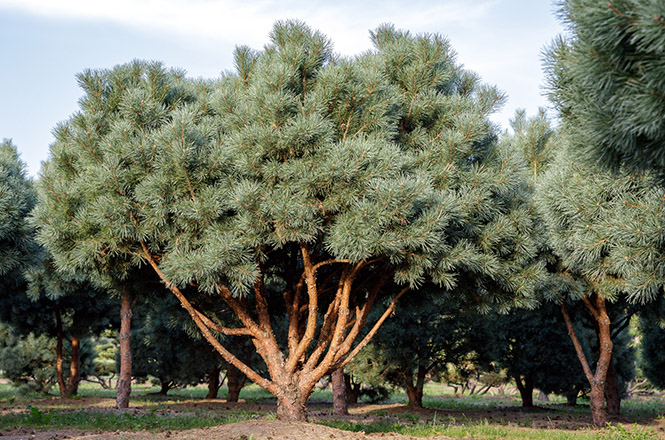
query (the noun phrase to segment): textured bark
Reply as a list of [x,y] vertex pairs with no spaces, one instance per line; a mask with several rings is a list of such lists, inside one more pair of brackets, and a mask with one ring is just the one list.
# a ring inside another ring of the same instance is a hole
[[532,378],[530,376],[526,376],[523,383],[521,376],[519,375],[515,375],[514,378],[519,392],[521,397],[522,403],[522,407],[527,408],[533,407],[533,392],[534,386]]
[[220,375],[220,368],[216,366],[211,369],[208,374],[208,393],[205,399],[213,399],[217,398],[218,393],[221,386]]
[[333,411],[334,415],[349,415],[346,397],[346,387],[344,379],[344,373],[343,368],[340,368],[331,373],[331,378],[333,394]]
[[239,370],[230,364],[227,369],[227,383],[228,389],[227,402],[238,402],[239,394],[246,381],[246,376]]
[[612,361],[608,370],[605,391],[605,397],[608,415],[613,416],[618,416],[621,412],[621,396],[619,387],[617,374]]
[[277,419],[284,421],[307,421],[307,417],[305,405],[308,396],[303,396],[295,384],[291,384],[286,386],[278,395],[277,408]]
[[71,353],[70,372],[67,387],[67,395],[68,397],[77,395],[79,385],[81,380],[80,367],[80,342],[78,336],[72,333],[71,340]]
[[121,297],[121,322],[120,331],[118,336],[120,353],[120,368],[119,377],[117,383],[117,387],[116,408],[121,409],[128,408],[130,400],[132,365],[130,339],[132,311],[130,294],[124,291]]

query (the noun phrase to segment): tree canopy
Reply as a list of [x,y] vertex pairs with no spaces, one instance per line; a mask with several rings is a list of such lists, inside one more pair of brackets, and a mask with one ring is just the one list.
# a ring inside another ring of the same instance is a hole
[[[81,271],[100,283],[122,280],[133,268],[149,266],[183,305],[211,344],[243,373],[278,397],[280,418],[302,418],[304,402],[321,376],[349,362],[374,334],[401,295],[430,281],[477,309],[531,304],[542,266],[535,261],[532,208],[520,158],[497,144],[496,130],[487,117],[503,101],[502,95],[456,64],[454,53],[445,39],[435,35],[414,36],[385,25],[372,33],[375,50],[352,59],[334,57],[330,40],[300,22],[277,22],[263,51],[240,47],[235,52],[236,69],[214,82],[192,81],[158,64],[135,62],[109,70],[84,72],[78,79],[85,93],[78,113],[56,129],[56,139],[39,185],[40,204],[36,212],[42,238],[62,270]],[[249,335],[268,368],[266,379],[229,352],[215,335]],[[227,329],[196,309],[188,298],[201,292],[217,296],[234,311],[242,326]],[[394,300],[361,342],[356,341],[378,296],[394,295]],[[272,324],[281,315],[289,322],[284,340],[278,341]]]

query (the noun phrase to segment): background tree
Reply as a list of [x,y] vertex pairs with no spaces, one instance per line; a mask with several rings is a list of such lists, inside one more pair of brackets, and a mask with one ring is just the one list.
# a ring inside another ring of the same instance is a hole
[[[131,268],[148,265],[174,294],[215,349],[254,382],[278,396],[278,418],[304,420],[304,404],[320,378],[351,361],[394,309],[395,301],[408,290],[430,280],[479,308],[529,303],[541,267],[533,262],[532,226],[519,176],[522,162],[496,146],[496,132],[487,116],[501,101],[501,95],[455,64],[454,56],[446,41],[437,36],[413,36],[386,26],[373,33],[376,50],[352,60],[334,59],[328,39],[299,23],[287,22],[275,25],[270,43],[261,53],[240,47],[236,53],[236,72],[227,74],[218,84],[190,83],[160,66],[137,63],[81,76],[86,93],[79,113],[60,129],[40,185],[41,235],[61,265],[122,280]],[[218,295],[243,323],[233,328],[222,326],[193,306],[189,298],[202,292]],[[261,376],[218,341],[215,334],[248,336],[267,366],[268,377]],[[356,340],[378,298],[387,294],[394,299],[361,341]],[[289,322],[285,340],[278,341],[273,322]],[[455,290],[458,280],[465,280],[463,289]]]
[[132,333],[132,345],[134,353],[132,363],[133,377],[145,380],[150,376],[156,378],[161,388],[159,394],[166,395],[171,388],[198,385],[213,368],[218,368],[221,361],[219,355],[215,352],[207,341],[190,336],[183,325],[179,316],[183,314],[176,299],[171,297],[167,297],[156,301],[151,298],[144,298],[136,307],[138,311],[138,317],[135,321],[135,329]]
[[23,281],[23,271],[36,257],[37,246],[35,242],[33,229],[27,221],[27,217],[35,202],[35,196],[31,181],[27,177],[24,164],[20,159],[15,147],[10,140],[5,139],[0,144],[0,296],[11,295]]
[[[48,254],[42,251],[40,261],[25,272],[28,285],[27,299],[31,302],[29,316],[12,320],[16,326],[31,331],[49,335],[55,339],[56,366],[57,380],[61,397],[70,397],[76,395],[81,378],[89,373],[91,365],[82,372],[81,365],[82,341],[97,335],[117,322],[111,314],[113,303],[104,291],[97,289],[83,278],[67,276],[56,271]],[[69,346],[69,366],[65,364],[63,346]],[[26,316],[17,312],[16,307],[12,307],[12,314],[16,316]],[[65,380],[65,369],[69,370],[69,377]]]
[[665,342],[665,308],[661,299],[655,307],[647,308],[641,312],[639,322],[640,340],[639,367],[644,375],[652,385],[660,389],[665,389],[665,353],[663,349]]
[[[405,389],[409,407],[422,408],[423,389],[427,379],[441,372],[449,363],[456,364],[474,352],[476,363],[488,366],[491,358],[487,357],[490,347],[486,342],[490,337],[486,316],[460,310],[459,305],[440,294],[434,289],[423,289],[416,295],[410,295],[401,300],[396,314],[386,321],[373,340],[371,351],[358,362],[352,363],[351,372],[364,382],[378,384],[385,383]],[[408,314],[399,312],[408,309]]]

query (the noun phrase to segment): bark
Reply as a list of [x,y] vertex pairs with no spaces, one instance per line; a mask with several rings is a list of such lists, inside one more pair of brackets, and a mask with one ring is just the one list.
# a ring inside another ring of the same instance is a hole
[[608,415],[613,416],[618,416],[621,412],[621,397],[619,387],[617,374],[612,361],[610,365],[608,370],[605,391],[605,397]]
[[565,304],[561,302],[561,309],[572,341],[590,386],[590,406],[594,425],[600,427],[606,426],[607,418],[607,409],[605,405],[605,389],[608,371],[611,361],[613,344],[611,340],[610,323],[604,298],[595,293],[590,297],[584,297],[583,300],[586,307],[592,314],[597,324],[600,352],[596,367],[596,371],[592,372],[577,337]]
[[523,383],[521,376],[516,374],[514,377],[517,387],[521,397],[522,403],[522,407],[527,408],[533,407],[533,391],[534,387],[533,380],[530,376],[525,376]]
[[418,367],[415,384],[409,373],[405,374],[405,386],[408,399],[408,406],[414,408],[422,408],[423,406],[422,401],[424,384],[427,372],[427,369],[422,365]]
[[81,380],[80,367],[80,342],[78,336],[72,333],[71,340],[71,352],[70,373],[67,386],[67,397],[75,396],[78,392],[78,388]]
[[213,399],[217,398],[218,393],[221,386],[220,375],[220,369],[217,365],[216,367],[211,368],[208,374],[208,393],[205,399]]
[[333,415],[349,415],[346,397],[344,376],[343,367],[334,371],[331,375],[333,394]]
[[58,307],[56,306],[54,307],[56,318],[57,341],[56,346],[56,365],[57,381],[59,388],[61,398],[67,397],[67,393],[63,369],[63,339],[62,320],[61,313]]
[[129,292],[123,292],[121,298],[121,322],[120,331],[118,336],[120,353],[120,371],[117,383],[117,387],[116,408],[121,409],[128,408],[129,404],[131,389],[131,383],[132,365],[130,339],[131,330],[132,306]]
[[344,374],[345,390],[346,399],[348,403],[353,404],[357,403],[360,396],[361,384],[357,383],[353,383],[349,374]]
[[227,383],[228,389],[227,402],[238,402],[239,394],[246,381],[246,376],[239,370],[230,364],[227,369]]
[[283,421],[307,421],[307,417],[305,405],[308,396],[303,395],[295,384],[290,384],[277,395],[277,419]]

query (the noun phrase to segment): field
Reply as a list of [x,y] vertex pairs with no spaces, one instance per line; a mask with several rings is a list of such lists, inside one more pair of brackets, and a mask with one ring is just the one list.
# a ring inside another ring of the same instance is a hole
[[[655,397],[635,399],[623,403],[623,415],[603,430],[592,429],[590,411],[583,400],[575,407],[566,406],[563,401],[538,402],[535,408],[527,410],[521,408],[519,398],[508,395],[455,397],[444,385],[428,384],[424,400],[425,408],[416,410],[406,406],[403,396],[397,393],[381,404],[362,403],[351,406],[349,417],[332,416],[331,390],[316,390],[308,405],[310,424],[281,423],[275,419],[275,399],[255,385],[243,389],[239,403],[228,403],[223,399],[206,400],[204,387],[173,390],[166,397],[153,395],[158,389],[145,385],[134,385],[130,410],[114,410],[114,390],[104,390],[93,384],[83,384],[76,399],[62,399],[52,396],[18,396],[9,384],[0,384],[0,435],[2,439],[161,439],[273,439],[360,439],[377,438],[408,439],[427,437],[439,439],[455,438],[496,439],[650,439],[665,438],[665,401]],[[223,388],[219,396],[226,395]]]

